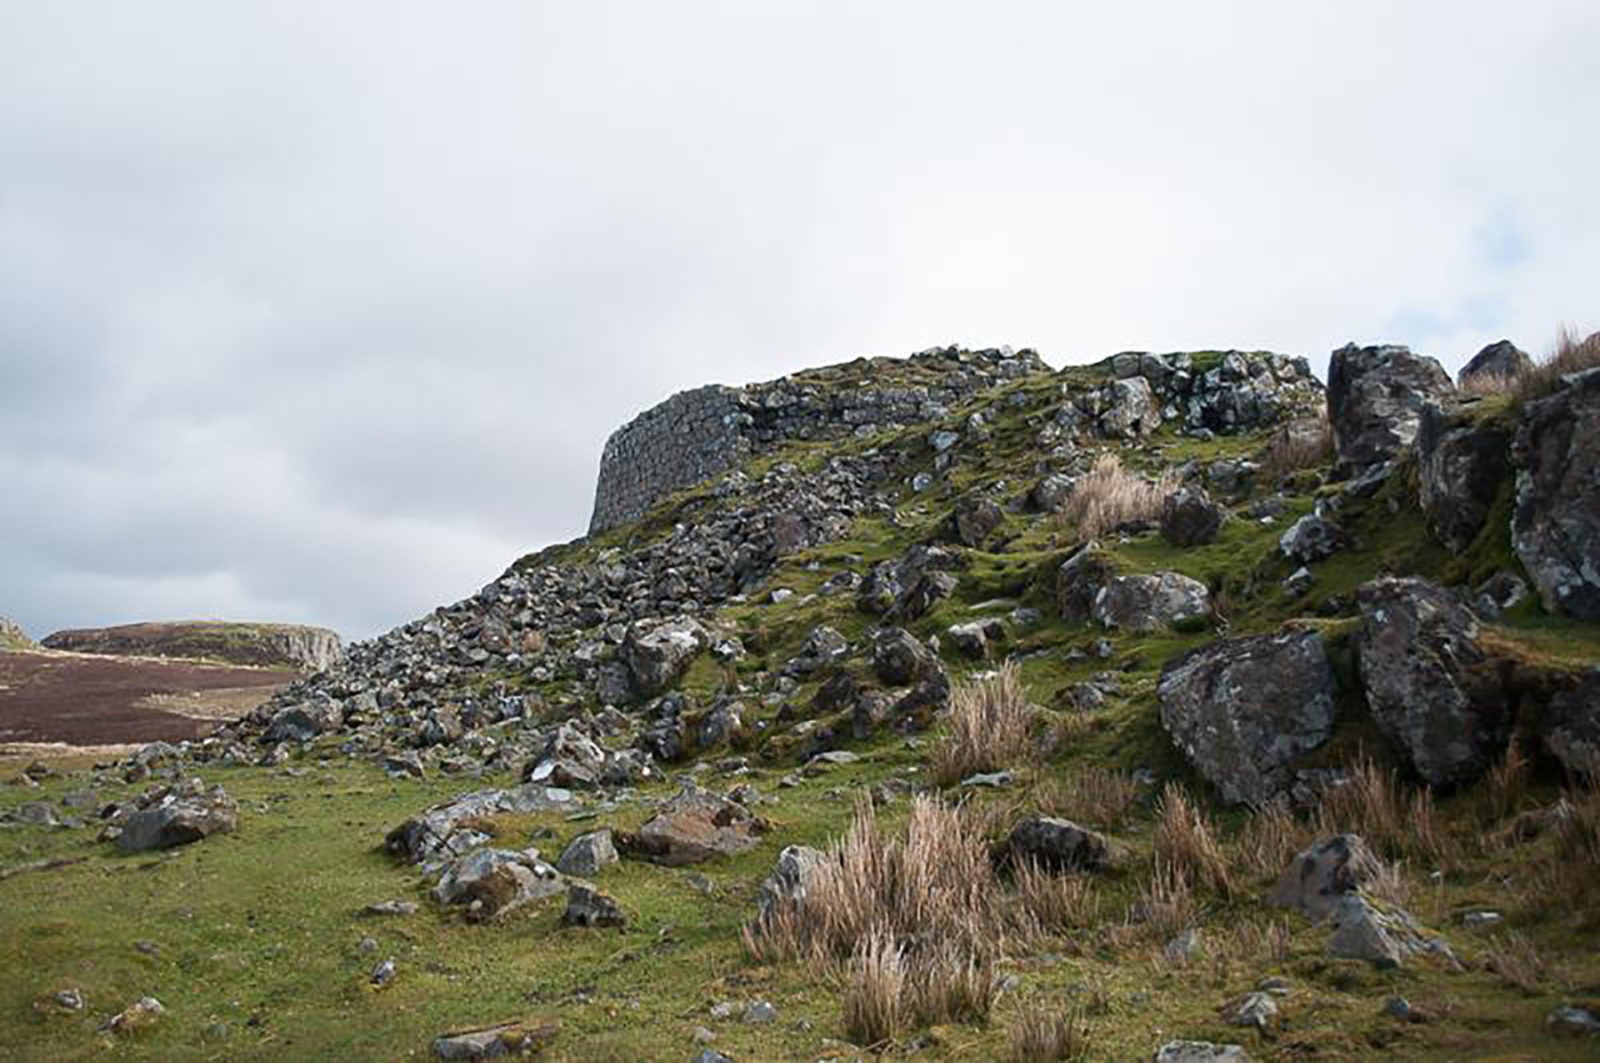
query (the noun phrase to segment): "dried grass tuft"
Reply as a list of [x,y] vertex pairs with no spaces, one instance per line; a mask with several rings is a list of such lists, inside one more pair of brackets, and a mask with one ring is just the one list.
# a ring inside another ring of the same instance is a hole
[[1139,786],[1126,772],[1095,765],[1074,768],[1066,775],[1051,777],[1038,787],[1036,793],[1037,806],[1046,814],[1070,819],[1080,823],[1104,829],[1115,830],[1124,826],[1138,799]]
[[1181,785],[1169,782],[1157,803],[1153,845],[1156,859],[1195,888],[1208,888],[1224,896],[1232,895],[1233,886],[1226,858],[1209,820],[1193,802]]
[[1031,735],[1035,713],[1027,698],[1017,664],[1007,661],[993,677],[980,681],[958,683],[952,692],[947,732],[930,752],[930,770],[936,782],[942,786],[952,785],[973,774],[1014,767],[1031,760],[1034,750]]
[[1007,1018],[1006,1027],[1011,1059],[1017,1063],[1055,1063],[1086,1058],[1089,1050],[1090,1030],[1077,1010],[1066,1011],[1051,1008],[1034,999],[1022,1001]]
[[1154,481],[1125,470],[1116,454],[1101,454],[1095,461],[1089,472],[1077,480],[1067,501],[1057,518],[1060,524],[1073,530],[1084,539],[1098,538],[1127,524],[1151,521],[1159,518],[1164,500],[1180,486],[1180,479],[1173,470],[1166,470]]
[[1530,996],[1539,995],[1546,971],[1546,964],[1532,941],[1522,934],[1513,931],[1503,935],[1497,935],[1489,941],[1484,967],[1499,976],[1502,981]]

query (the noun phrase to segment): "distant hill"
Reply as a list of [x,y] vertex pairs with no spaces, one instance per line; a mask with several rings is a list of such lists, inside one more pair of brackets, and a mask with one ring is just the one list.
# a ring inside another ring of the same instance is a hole
[[218,660],[235,664],[266,667],[290,667],[303,671],[322,671],[341,659],[344,650],[339,636],[331,630],[303,625],[209,621],[184,621],[180,622],[146,622],[102,628],[71,629],[56,632],[41,640],[46,648],[92,654],[148,656]]

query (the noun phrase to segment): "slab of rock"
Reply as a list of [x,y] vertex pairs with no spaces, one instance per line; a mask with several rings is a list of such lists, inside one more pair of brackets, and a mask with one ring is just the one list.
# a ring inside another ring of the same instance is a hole
[[1504,379],[1514,379],[1534,369],[1533,359],[1506,338],[1484,346],[1458,373],[1458,382],[1465,387],[1470,381],[1497,378]]
[[480,848],[460,858],[446,868],[432,891],[433,898],[442,905],[468,905],[470,917],[479,920],[488,920],[533,901],[560,894],[565,886],[558,872],[538,858],[536,851],[519,851],[490,848]]
[[759,886],[757,896],[757,922],[766,923],[782,905],[798,903],[803,900],[811,883],[826,859],[825,854],[811,847],[791,845],[780,851],[774,870]]
[[588,927],[621,927],[626,925],[627,917],[614,898],[589,886],[574,883],[569,886],[567,906],[563,915],[565,925]]
[[1419,478],[1419,499],[1430,531],[1439,542],[1457,553],[1466,549],[1482,530],[1503,483],[1511,476],[1510,449],[1512,432],[1493,421],[1483,421],[1473,416],[1471,406],[1430,402],[1423,407],[1416,443]]
[[1207,587],[1198,581],[1175,572],[1156,573],[1113,577],[1101,588],[1093,603],[1093,618],[1105,628],[1137,632],[1149,632],[1172,628],[1194,627],[1207,624],[1211,613],[1211,599]]
[[1512,532],[1513,547],[1537,589],[1546,610],[1589,621],[1600,620],[1600,367],[1568,376],[1552,395],[1528,404],[1517,427],[1512,453],[1517,470]]
[[141,802],[143,806],[127,817],[116,840],[120,850],[127,853],[170,848],[190,844],[215,834],[232,832],[237,826],[237,805],[220,786],[204,789],[197,779],[181,786],[158,791]]
[[1244,1048],[1233,1044],[1221,1044],[1199,1041],[1172,1041],[1162,1046],[1154,1055],[1154,1063],[1248,1063],[1249,1057]]
[[688,616],[664,620],[639,622],[629,628],[620,649],[621,660],[627,668],[633,689],[638,696],[646,699],[663,693],[679,680],[698,653],[709,646],[711,641],[709,634],[698,621]]
[[1163,503],[1160,524],[1161,536],[1171,544],[1182,547],[1189,547],[1208,544],[1216,540],[1227,514],[1226,508],[1212,501],[1202,487],[1181,487],[1167,496]]
[[1450,592],[1424,579],[1377,579],[1361,586],[1356,592],[1363,622],[1355,640],[1360,675],[1370,710],[1381,731],[1405,754],[1420,776],[1435,786],[1468,783],[1482,774],[1504,749],[1510,727],[1510,711],[1495,679],[1480,668],[1486,657],[1477,642],[1478,620]]
[[434,1054],[442,1060],[473,1060],[515,1055],[537,1054],[554,1039],[559,1029],[558,1024],[514,1022],[484,1029],[447,1033],[436,1039],[433,1045]]
[[1061,818],[1035,816],[1023,820],[1014,826],[1008,838],[1007,847],[1012,861],[1032,861],[1042,867],[1056,871],[1078,870],[1101,871],[1114,867],[1118,861],[1118,851],[1114,844],[1103,835]]
[[1326,506],[1319,502],[1310,513],[1300,518],[1280,537],[1279,550],[1284,556],[1305,564],[1324,560],[1345,547],[1346,541],[1345,533]]
[[938,670],[937,658],[921,641],[901,627],[885,627],[874,632],[871,645],[871,660],[873,671],[880,681],[891,686],[904,686],[917,682]]
[[556,862],[556,867],[561,873],[584,878],[591,878],[597,875],[602,868],[619,862],[619,857],[613,842],[612,832],[609,828],[580,835],[569,843]]
[[1269,904],[1293,910],[1318,922],[1330,915],[1348,894],[1355,892],[1378,871],[1378,862],[1359,835],[1343,834],[1321,840],[1300,853],[1284,871],[1266,900]]
[[492,789],[465,794],[434,806],[389,832],[385,839],[385,851],[413,863],[434,866],[462,855],[488,842],[489,835],[473,829],[471,821],[504,813],[528,813],[548,811],[572,811],[576,806],[569,791],[537,785],[525,785],[514,789]]
[[1161,722],[1176,744],[1229,803],[1262,804],[1283,791],[1293,782],[1292,761],[1324,743],[1332,732],[1335,708],[1335,679],[1320,635],[1312,630],[1220,640],[1182,655],[1165,665],[1158,687]]
[[1346,469],[1360,468],[1390,460],[1415,439],[1424,403],[1447,395],[1454,390],[1451,380],[1435,359],[1412,354],[1407,347],[1390,345],[1359,347],[1352,344],[1333,352],[1330,362],[1327,400],[1339,464]]
[[615,835],[616,846],[622,854],[668,866],[682,866],[701,862],[719,856],[742,852],[754,847],[769,828],[768,822],[737,803],[689,784],[662,806],[658,813],[635,833],[619,832]]

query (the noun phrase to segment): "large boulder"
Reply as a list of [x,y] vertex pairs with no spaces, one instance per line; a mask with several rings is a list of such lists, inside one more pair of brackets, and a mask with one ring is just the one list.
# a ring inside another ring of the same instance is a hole
[[1474,418],[1471,406],[1431,402],[1423,407],[1416,443],[1418,460],[1420,502],[1430,530],[1439,542],[1456,553],[1465,550],[1481,531],[1503,483],[1510,475],[1510,431],[1494,422]]
[[1056,596],[1058,612],[1064,621],[1079,624],[1086,623],[1093,617],[1095,602],[1101,591],[1116,574],[1116,568],[1112,560],[1100,551],[1097,543],[1091,541],[1083,546],[1060,566],[1057,573]]
[[681,617],[664,620],[639,622],[629,628],[621,646],[621,658],[627,668],[634,691],[640,698],[649,698],[663,693],[680,679],[698,653],[707,647],[711,640],[704,627],[694,618]]
[[1425,580],[1384,578],[1362,585],[1357,593],[1362,622],[1355,639],[1359,670],[1368,706],[1380,730],[1405,754],[1420,776],[1435,786],[1467,783],[1479,776],[1503,751],[1512,720],[1496,676],[1483,666],[1486,656],[1478,644],[1479,624],[1471,612],[1446,590]]
[[873,670],[880,681],[891,686],[903,686],[916,682],[938,670],[938,659],[922,642],[903,628],[886,626],[874,632],[871,645],[871,661]]
[[237,822],[237,805],[219,785],[206,790],[197,779],[180,786],[157,791],[141,801],[142,807],[127,816],[116,839],[119,850],[128,853],[170,848],[190,844],[215,834],[228,833],[235,829]]
[[1515,551],[1530,576],[1546,609],[1586,621],[1600,620],[1600,367],[1568,376],[1552,395],[1528,404],[1515,434],[1513,455],[1518,471],[1512,537]]
[[1101,626],[1133,632],[1150,632],[1170,628],[1190,628],[1204,625],[1210,616],[1211,601],[1208,589],[1198,581],[1174,572],[1113,577],[1097,594],[1093,606],[1093,617]]
[[1052,871],[1079,870],[1101,871],[1109,869],[1117,863],[1118,851],[1105,836],[1064,819],[1034,815],[1017,823],[1009,835],[1007,849],[1012,861],[1030,861]]
[[1290,766],[1297,757],[1322,745],[1332,732],[1335,710],[1335,679],[1320,635],[1312,630],[1220,640],[1182,655],[1165,665],[1158,687],[1161,723],[1195,766],[1230,803],[1262,804],[1286,789],[1292,780]]
[[519,851],[492,848],[478,848],[454,861],[446,867],[432,890],[432,896],[440,905],[466,905],[473,920],[488,920],[531,902],[562,893],[565,886],[558,872],[538,858],[537,850]]
[[1314,921],[1320,921],[1335,910],[1345,895],[1355,892],[1377,872],[1380,864],[1359,835],[1343,834],[1321,840],[1300,853],[1284,871],[1266,900],[1269,904],[1294,910]]
[[1458,379],[1463,388],[1476,380],[1505,380],[1514,379],[1533,369],[1534,363],[1531,357],[1508,340],[1503,339],[1483,347],[1459,372]]
[[1347,469],[1364,467],[1391,459],[1415,438],[1423,404],[1453,392],[1452,380],[1435,359],[1412,354],[1407,347],[1391,345],[1359,347],[1352,344],[1333,352],[1330,363],[1327,399],[1339,463]]
[[769,828],[767,821],[735,802],[698,788],[691,783],[661,807],[655,816],[634,833],[618,832],[615,836],[616,846],[623,854],[667,866],[680,866],[701,862],[720,855],[728,855],[752,849]]
[[1208,544],[1216,540],[1227,514],[1226,509],[1211,500],[1202,487],[1182,487],[1168,495],[1163,502],[1160,524],[1161,536],[1171,544],[1182,547],[1189,547]]

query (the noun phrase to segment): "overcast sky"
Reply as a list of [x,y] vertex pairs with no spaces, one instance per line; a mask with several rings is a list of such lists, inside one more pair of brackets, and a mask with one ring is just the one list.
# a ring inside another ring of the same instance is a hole
[[0,608],[37,636],[58,627],[198,616],[306,621],[365,637],[473,592],[522,552],[585,530],[599,452],[609,430],[674,391],[709,382],[741,383],[866,354],[904,354],[936,344],[1035,346],[1056,366],[1128,349],[1269,348],[1325,358],[1346,340],[1405,342],[1453,367],[1501,335],[1542,353],[1562,322],[1593,328],[1600,253],[1599,6],[1591,0],[1415,3],[807,2],[355,3],[0,2]]

